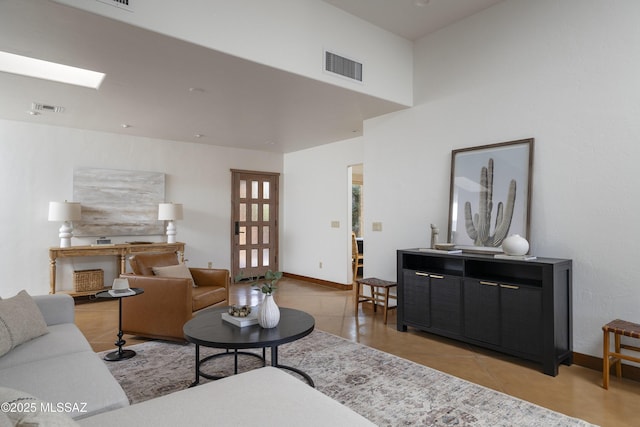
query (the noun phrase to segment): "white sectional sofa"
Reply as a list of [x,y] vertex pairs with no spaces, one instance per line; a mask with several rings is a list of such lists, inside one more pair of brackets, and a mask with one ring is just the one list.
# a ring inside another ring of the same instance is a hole
[[[63,294],[32,296],[46,323],[47,333],[19,345],[0,357],[0,386],[25,392],[34,396],[45,402],[56,404],[76,403],[81,404],[76,411],[70,411],[69,415],[77,419],[129,405],[128,398],[105,364],[95,353],[84,336],[74,323],[74,301],[69,295]],[[29,316],[28,308],[21,307],[24,316]]]
[[[75,425],[90,426],[134,425],[175,426],[244,425],[279,426],[295,425],[316,426],[370,426],[375,425],[358,414],[281,370],[267,367],[212,382],[130,406],[127,397],[102,360],[94,353],[84,336],[74,324],[74,300],[67,295],[57,294],[33,297],[46,323],[47,333],[22,343],[0,357],[0,427],[16,424],[16,418],[23,416],[34,425],[59,426]],[[0,301],[0,337],[11,338],[2,328],[7,313],[5,301]],[[10,409],[38,409],[39,413],[15,414]]]
[[264,367],[136,404],[110,412],[103,413],[78,421],[83,426],[136,425],[171,426],[275,426],[336,427],[373,426],[375,425],[350,409],[279,369],[271,367]]

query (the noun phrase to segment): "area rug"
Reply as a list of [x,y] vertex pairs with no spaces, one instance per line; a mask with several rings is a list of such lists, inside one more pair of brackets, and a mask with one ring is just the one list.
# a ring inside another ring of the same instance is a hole
[[[564,415],[381,351],[320,331],[316,330],[301,340],[280,346],[278,355],[280,363],[303,370],[312,377],[318,390],[356,411],[379,426],[550,426],[592,426],[587,422]],[[152,341],[127,347],[138,352],[134,358],[117,362],[105,362],[125,391],[131,402],[136,403],[186,388],[195,380],[195,346]],[[233,373],[233,357],[221,357],[210,360],[201,369],[211,375],[229,375]],[[239,372],[257,368],[263,363],[255,357],[239,355]],[[225,351],[201,347],[201,357]]]

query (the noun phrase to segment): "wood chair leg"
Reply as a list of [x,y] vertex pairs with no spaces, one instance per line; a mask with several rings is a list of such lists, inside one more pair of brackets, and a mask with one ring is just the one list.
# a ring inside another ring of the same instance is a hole
[[388,311],[389,299],[389,287],[386,287],[385,290],[384,310],[384,323],[386,326],[387,322]]
[[377,312],[377,294],[376,294],[378,290],[373,286],[369,285],[370,290],[372,299],[373,307],[374,312]]
[[355,259],[352,264],[353,270],[353,274],[352,283],[356,283],[357,275],[357,269],[358,269],[357,265],[357,261]]
[[[618,334],[614,334],[615,336],[614,340],[615,344],[615,352],[618,354],[622,353],[621,352],[621,336]],[[616,376],[617,378],[621,378],[622,364],[620,359],[616,358],[614,362],[616,370]]]
[[608,390],[609,382],[609,368],[610,370],[609,361],[609,332],[605,330],[603,337],[603,388]]

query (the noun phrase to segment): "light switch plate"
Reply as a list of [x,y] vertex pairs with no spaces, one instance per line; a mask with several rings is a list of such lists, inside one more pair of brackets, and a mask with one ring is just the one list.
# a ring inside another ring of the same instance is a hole
[[382,231],[382,222],[373,222],[372,225],[372,231]]
[[331,227],[334,228],[340,228],[340,221],[334,221],[336,220],[332,221],[331,222]]

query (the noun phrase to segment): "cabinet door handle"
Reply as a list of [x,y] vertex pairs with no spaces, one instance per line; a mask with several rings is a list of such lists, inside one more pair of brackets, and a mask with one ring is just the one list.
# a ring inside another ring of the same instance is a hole
[[502,288],[518,290],[519,288],[519,286],[517,286],[501,284],[500,287]]
[[428,277],[429,275],[428,273],[416,272],[415,271],[415,275],[419,276],[423,276]]
[[481,285],[494,286],[498,286],[498,284],[493,282],[481,281],[480,282]]
[[435,279],[443,279],[444,277],[445,276],[439,275],[430,274],[429,277]]

